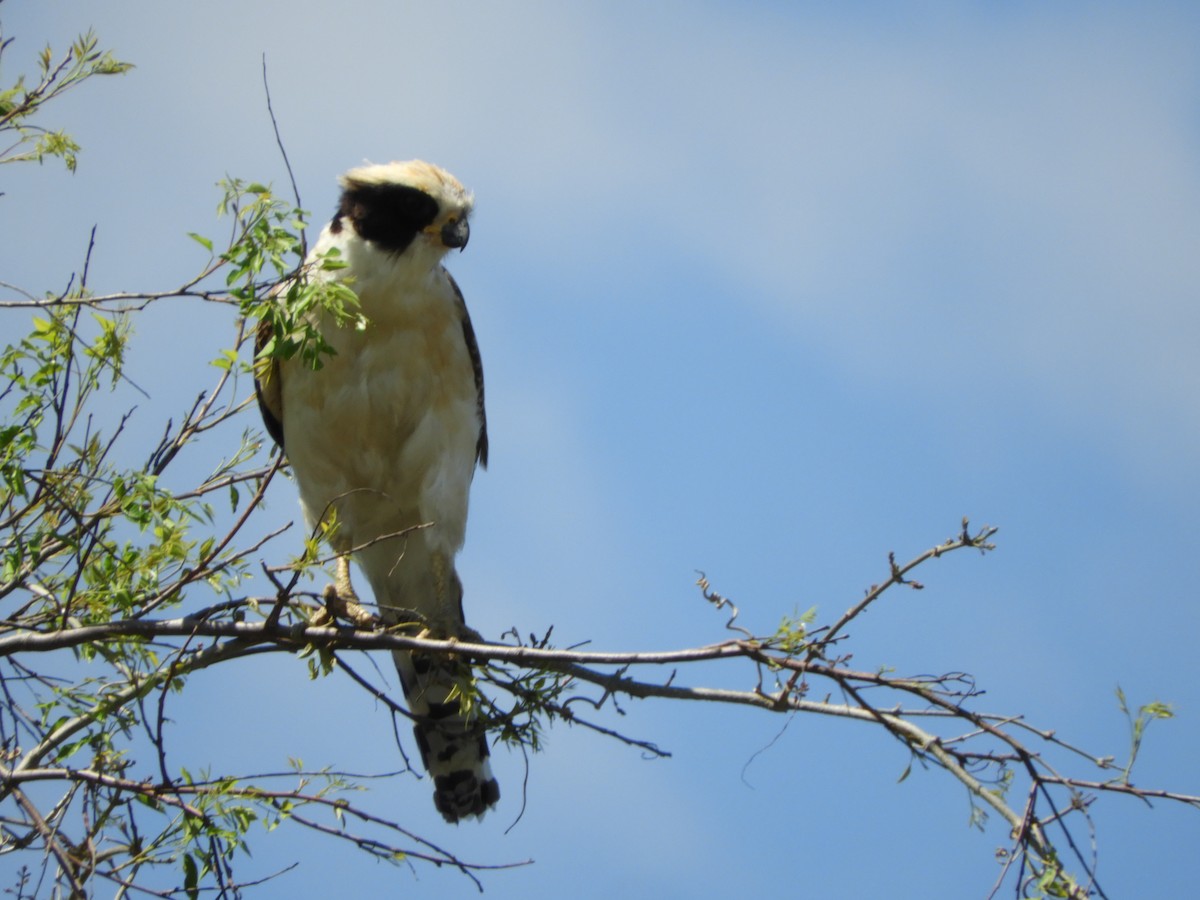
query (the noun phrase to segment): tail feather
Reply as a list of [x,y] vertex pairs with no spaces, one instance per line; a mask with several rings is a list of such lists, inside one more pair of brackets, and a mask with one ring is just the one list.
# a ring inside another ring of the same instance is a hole
[[464,710],[459,687],[468,676],[462,664],[439,656],[396,651],[393,655],[409,707],[414,717],[414,735],[424,766],[434,781],[434,804],[447,822],[455,823],[464,818],[481,817],[500,797],[499,787],[491,771],[487,738],[476,717]]

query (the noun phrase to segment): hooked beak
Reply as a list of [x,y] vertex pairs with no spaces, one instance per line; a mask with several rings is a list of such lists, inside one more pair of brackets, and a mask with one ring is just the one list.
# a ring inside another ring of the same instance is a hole
[[441,228],[441,239],[446,248],[457,248],[461,251],[468,243],[470,231],[466,217],[459,219],[451,219]]

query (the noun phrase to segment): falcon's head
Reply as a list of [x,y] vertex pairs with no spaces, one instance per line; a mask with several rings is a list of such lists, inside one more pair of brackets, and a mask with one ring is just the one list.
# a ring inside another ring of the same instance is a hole
[[465,247],[469,237],[468,217],[473,207],[473,196],[457,179],[437,166],[418,160],[358,167],[347,172],[338,179],[343,189],[338,210],[329,226],[332,233],[337,235],[348,224],[359,237],[380,249],[399,256],[416,243],[414,249],[431,250],[439,259],[448,249]]

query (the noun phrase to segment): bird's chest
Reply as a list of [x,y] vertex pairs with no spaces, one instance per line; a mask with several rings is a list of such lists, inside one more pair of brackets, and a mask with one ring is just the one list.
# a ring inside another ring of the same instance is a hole
[[323,333],[334,351],[316,371],[296,359],[289,361],[285,379],[286,443],[294,467],[317,474],[319,481],[344,487],[394,487],[415,490],[432,471],[448,465],[473,470],[475,443],[479,429],[474,371],[455,307],[435,297],[408,299],[383,312],[363,306],[370,320],[365,329],[322,327]]

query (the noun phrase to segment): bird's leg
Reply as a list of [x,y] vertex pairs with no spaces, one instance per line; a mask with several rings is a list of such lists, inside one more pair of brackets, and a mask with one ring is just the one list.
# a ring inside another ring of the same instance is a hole
[[351,583],[350,570],[350,563],[348,555],[338,555],[336,562],[336,570],[335,583],[326,587],[323,593],[325,608],[314,620],[314,624],[324,624],[340,618],[350,621],[358,628],[373,629],[379,624],[379,617],[372,613],[360,603]]
[[434,552],[431,556],[438,610],[438,614],[432,624],[433,630],[441,632],[445,639],[464,641],[470,643],[487,643],[480,633],[466,625],[462,612],[462,585],[452,564],[441,552]]

